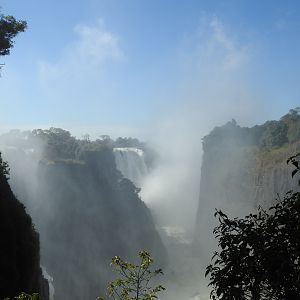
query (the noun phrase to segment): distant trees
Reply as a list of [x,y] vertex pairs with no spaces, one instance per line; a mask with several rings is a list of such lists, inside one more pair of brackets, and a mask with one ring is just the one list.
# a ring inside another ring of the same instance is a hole
[[295,142],[299,140],[300,140],[300,107],[296,107],[296,108],[290,110],[289,113],[282,117],[281,120],[282,121],[286,123],[288,127],[287,135],[289,142]]
[[21,20],[17,20],[12,16],[5,16],[2,14],[0,14],[0,55],[6,55],[10,54],[10,49],[14,46],[14,42],[13,40],[18,33],[23,32],[24,32],[27,26],[26,22]]
[[[212,263],[206,268],[206,274],[210,279],[210,285],[213,289],[211,293],[211,299],[234,300],[240,300],[251,299],[255,300],[268,299],[282,299],[289,300],[300,299],[300,192],[289,191],[284,198],[267,211],[259,208],[257,214],[251,214],[242,219],[237,218],[231,219],[221,211],[216,211],[215,216],[219,218],[220,225],[214,229],[214,234],[218,239],[221,250],[213,255]],[[292,157],[287,161],[295,167],[292,177],[300,171],[299,154]]]
[[44,154],[45,158],[52,160],[59,159],[75,159],[76,155],[76,151],[78,147],[78,143],[75,137],[71,136],[70,132],[60,128],[50,127],[52,128],[44,130],[40,129],[36,129],[32,131],[32,137],[38,138],[42,140],[45,144]]
[[115,147],[132,147],[139,148],[143,149],[145,147],[145,143],[140,142],[137,138],[125,137],[126,138],[118,137],[115,142]]
[[256,147],[261,150],[267,150],[267,151],[285,146],[289,143],[294,143],[300,140],[300,108],[297,107],[292,109],[278,121],[272,120],[273,121],[268,121],[261,125],[257,125],[251,128],[243,127],[238,126],[234,119],[221,127],[215,127],[210,134],[203,138],[203,150],[212,149],[215,145],[219,146],[221,140],[225,143],[232,144],[238,144],[252,146]]
[[86,152],[100,152],[108,150],[113,151],[114,148],[134,147],[143,150],[145,155],[144,158],[148,167],[152,166],[157,154],[156,152],[145,143],[133,138],[118,138],[115,140],[108,135],[101,135],[97,140],[92,140],[88,134],[83,135],[81,139],[76,138],[68,131],[61,128],[51,127],[48,129],[36,129],[29,131],[11,130],[10,132],[0,135],[0,144],[8,145],[13,147],[17,146],[27,150],[36,147],[43,150],[42,158],[53,161],[64,160],[81,160]]
[[260,143],[261,147],[268,149],[281,146],[288,142],[287,134],[288,130],[288,126],[285,122],[277,121],[269,121],[264,124],[264,130],[262,134],[261,141]]

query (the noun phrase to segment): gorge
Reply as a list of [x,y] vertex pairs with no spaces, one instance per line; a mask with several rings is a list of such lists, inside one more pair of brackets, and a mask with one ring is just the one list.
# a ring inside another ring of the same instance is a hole
[[94,299],[105,292],[106,283],[113,277],[108,263],[113,255],[120,255],[133,261],[138,250],[147,249],[154,257],[157,264],[165,268],[165,283],[169,289],[167,299],[185,297],[203,299],[207,297],[203,269],[209,262],[213,250],[216,246],[212,231],[217,222],[213,217],[215,208],[223,210],[231,216],[243,216],[256,209],[259,205],[267,207],[274,203],[276,197],[282,197],[287,190],[297,188],[297,183],[290,176],[290,169],[286,164],[286,159],[300,150],[300,116],[298,110],[292,110],[278,121],[269,121],[251,128],[239,126],[234,120],[214,129],[203,138],[203,150],[198,211],[195,215],[195,228],[192,238],[188,237],[180,227],[161,227],[166,224],[159,212],[160,207],[147,202],[139,194],[149,179],[159,168],[159,152],[155,153],[148,145],[132,138],[120,138],[113,141],[108,135],[94,141],[87,139],[77,139],[68,132],[58,128],[25,132],[13,131],[0,137],[0,142],[3,158],[8,161],[11,169],[10,182],[13,192],[27,208],[40,235],[41,247],[41,263],[53,279],[55,290],[54,299]]

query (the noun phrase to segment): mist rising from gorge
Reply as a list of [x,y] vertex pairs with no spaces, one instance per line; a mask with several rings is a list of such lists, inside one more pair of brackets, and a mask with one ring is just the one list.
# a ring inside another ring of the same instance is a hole
[[194,36],[188,39],[183,47],[184,51],[179,54],[182,64],[182,80],[179,85],[174,88],[173,100],[164,113],[159,114],[145,137],[159,154],[159,164],[147,177],[143,185],[141,195],[143,200],[156,211],[161,224],[178,225],[188,231],[188,235],[193,234],[196,213],[198,204],[202,150],[202,138],[208,134],[214,127],[224,124],[234,118],[242,125],[251,125],[264,120],[264,109],[255,89],[249,82],[248,73],[251,73],[251,64],[255,58],[251,45],[242,44],[236,37],[217,17],[203,16],[202,25]]

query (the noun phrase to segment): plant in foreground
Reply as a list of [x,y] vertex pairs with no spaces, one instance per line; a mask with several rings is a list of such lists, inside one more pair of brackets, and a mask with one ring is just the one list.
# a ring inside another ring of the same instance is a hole
[[[153,263],[153,259],[147,251],[140,251],[139,256],[140,260],[138,264],[134,264],[123,260],[120,256],[116,256],[112,258],[111,264],[120,277],[109,283],[107,289],[107,293],[109,297],[114,299],[121,300],[152,300],[157,298],[157,294],[166,289],[161,285],[157,285],[153,287],[149,285],[152,279],[159,274],[163,274],[162,269],[151,270],[151,264]],[[99,297],[97,300],[105,300]]]
[[[28,294],[23,292],[19,295],[14,297],[14,300],[39,300],[39,295],[38,293]],[[7,298],[3,299],[6,300],[11,300],[13,299]]]
[[[260,300],[264,299],[273,300],[291,300],[300,299],[300,192],[289,191],[284,198],[267,210],[259,208],[257,214],[251,214],[243,218],[230,219],[226,214],[217,209],[215,216],[219,218],[220,224],[213,231],[219,242],[220,250],[213,255],[212,262],[206,269],[206,276],[209,276],[210,281],[209,285],[212,287],[211,298],[215,300]],[[288,159],[287,163],[291,163],[295,168],[292,173],[293,178],[300,170],[300,153]]]

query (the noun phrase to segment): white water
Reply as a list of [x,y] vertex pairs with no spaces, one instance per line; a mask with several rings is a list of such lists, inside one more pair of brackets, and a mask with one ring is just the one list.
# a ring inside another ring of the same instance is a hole
[[55,291],[53,283],[53,279],[49,274],[44,266],[41,266],[42,270],[43,277],[48,281],[49,289],[49,300],[54,300],[54,295]]
[[115,157],[117,169],[123,174],[123,176],[127,178],[133,182],[136,186],[141,187],[143,180],[148,173],[148,169],[144,159],[145,155],[143,150],[136,148],[130,147],[125,148],[115,148],[113,149]]

